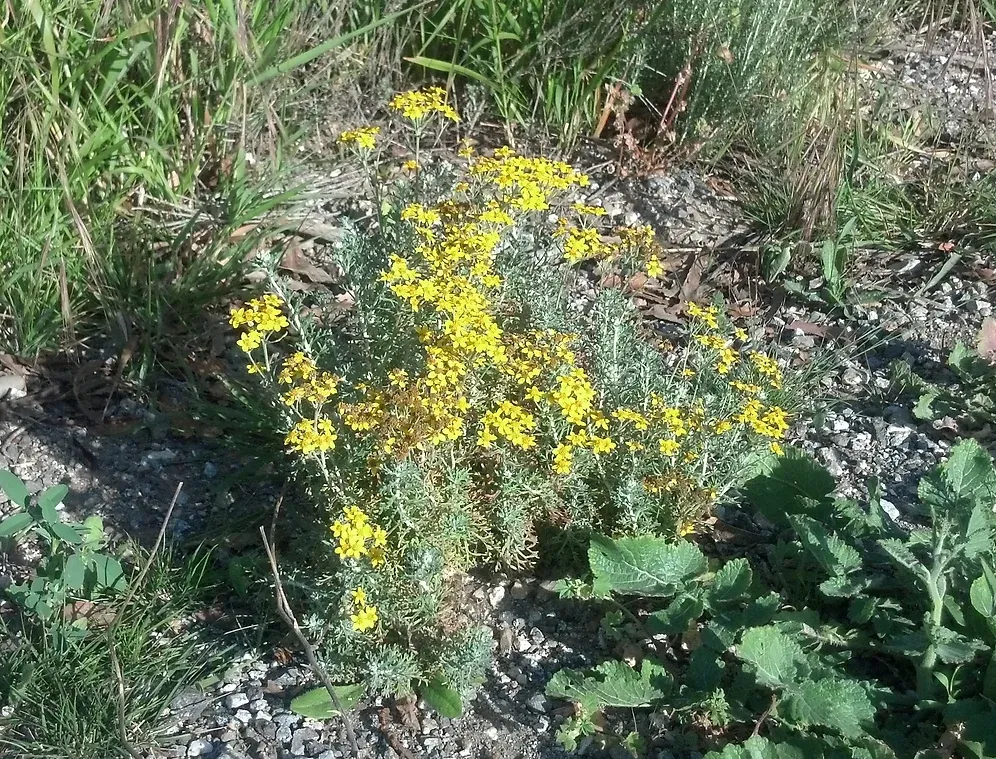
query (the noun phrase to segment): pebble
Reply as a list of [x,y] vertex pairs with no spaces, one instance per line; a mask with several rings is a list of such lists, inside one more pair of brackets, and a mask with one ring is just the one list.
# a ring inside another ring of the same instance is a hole
[[291,728],[285,725],[283,725],[276,729],[275,738],[279,743],[284,744],[290,743],[292,739],[292,732]]
[[319,733],[315,729],[305,727],[294,731],[291,741],[290,752],[296,756],[302,756],[306,754],[305,748],[307,743],[313,741],[317,741],[319,737]]
[[238,709],[249,704],[249,697],[244,693],[238,692],[240,693],[233,693],[225,698],[225,704],[228,709]]
[[522,600],[528,597],[530,593],[530,589],[529,585],[519,580],[515,580],[512,585],[509,592],[511,597],[516,600]]
[[499,585],[488,591],[488,603],[494,608],[498,607],[504,599],[506,594],[505,586]]
[[542,713],[546,712],[550,706],[550,702],[542,693],[536,694],[527,700],[526,705],[531,709],[537,712]]
[[211,755],[214,751],[214,744],[209,740],[199,738],[195,738],[187,747],[187,756],[192,757]]
[[497,741],[499,736],[497,728],[493,726],[489,726],[484,732],[485,737],[492,741]]

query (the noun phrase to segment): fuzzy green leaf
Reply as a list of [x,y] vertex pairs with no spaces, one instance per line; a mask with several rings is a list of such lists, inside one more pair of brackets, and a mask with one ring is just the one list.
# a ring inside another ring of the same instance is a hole
[[996,615],[996,588],[991,587],[986,576],[979,576],[972,584],[970,588],[970,599],[973,607],[978,613],[987,618],[990,618]]
[[799,677],[800,664],[805,663],[805,655],[798,643],[774,626],[767,626],[746,630],[736,651],[738,657],[752,665],[756,673],[757,680],[760,684],[776,688],[785,688],[791,686]]
[[975,439],[965,439],[958,443],[952,450],[950,457],[943,466],[944,476],[956,495],[967,500],[973,504],[986,504],[991,509],[996,500],[996,475],[991,458]]
[[17,512],[0,522],[0,538],[5,538],[10,537],[29,527],[33,522],[32,516],[26,512]]
[[826,678],[819,680],[806,680],[789,690],[778,710],[799,726],[818,725],[834,729],[849,737],[856,737],[865,733],[865,726],[871,724],[875,716],[875,710],[864,688],[855,681]]
[[745,598],[751,586],[753,579],[752,571],[748,561],[743,558],[737,558],[727,562],[715,575],[707,596],[707,600],[710,607],[716,607],[728,603],[738,602]]
[[647,658],[638,671],[619,661],[606,661],[589,672],[567,669],[560,670],[551,679],[546,690],[547,696],[577,702],[590,714],[606,707],[639,708],[647,707],[668,695],[673,685],[672,679],[661,666]]
[[443,717],[454,719],[461,717],[463,713],[462,699],[457,691],[449,687],[437,676],[421,691],[421,695],[428,705],[434,709]]
[[981,503],[976,503],[969,517],[961,548],[966,557],[974,559],[985,553],[993,551],[996,546],[994,542],[994,521],[993,506]]
[[809,514],[815,516],[826,516],[831,509],[827,499],[836,486],[833,476],[823,467],[803,451],[789,446],[783,456],[777,458],[771,465],[769,471],[748,481],[743,488],[743,492],[748,501],[766,517],[779,525],[788,526],[788,514]]
[[811,759],[800,749],[787,744],[777,744],[759,736],[751,736],[746,742],[740,745],[727,744],[720,752],[715,751],[707,753],[703,759]]
[[934,635],[934,639],[937,656],[944,662],[950,664],[958,664],[970,661],[975,657],[976,652],[985,648],[981,642],[969,639],[947,628],[938,628]]
[[623,594],[670,598],[682,589],[687,581],[704,573],[707,568],[706,558],[694,543],[683,541],[676,544],[668,544],[662,539],[651,536],[623,538],[614,540],[601,536],[597,536],[592,539],[589,549],[589,561],[596,585]]
[[941,393],[939,389],[932,387],[919,395],[916,403],[913,408],[913,414],[916,419],[923,421],[932,421],[938,416],[933,407],[933,403],[940,397]]
[[832,577],[819,586],[823,593],[831,597],[854,597],[868,586],[868,578],[852,577],[862,566],[861,556],[854,548],[827,530],[819,523],[811,518],[799,515],[791,515],[790,521],[803,544],[820,565]]
[[917,574],[922,566],[907,545],[898,539],[891,538],[879,541],[879,545],[896,563]]
[[704,603],[698,595],[682,595],[675,599],[664,609],[650,615],[647,620],[647,628],[651,633],[672,635],[681,633],[686,631],[692,621],[697,620],[704,612]]
[[29,497],[29,493],[23,482],[18,477],[8,470],[0,469],[0,487],[12,502],[19,507],[24,508]]
[[[297,714],[314,719],[327,719],[339,712],[325,687],[319,687],[308,691],[291,700],[290,707],[291,711]],[[357,684],[332,686],[340,703],[344,709],[350,709],[357,703],[364,693],[365,687],[361,682]]]

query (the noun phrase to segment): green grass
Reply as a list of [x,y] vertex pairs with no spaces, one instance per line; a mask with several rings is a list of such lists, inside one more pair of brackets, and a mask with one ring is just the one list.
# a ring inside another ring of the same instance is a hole
[[272,196],[271,177],[250,175],[245,161],[246,143],[266,136],[274,152],[268,167],[277,168],[288,131],[278,118],[286,98],[281,78],[399,18],[395,13],[359,29],[348,26],[351,3],[325,4],[294,0],[250,3],[236,0],[177,3],[155,0],[108,4],[99,0],[31,0],[13,9],[0,34],[5,60],[0,72],[0,301],[0,349],[30,355],[82,338],[109,324],[153,349],[170,322],[179,323],[240,283],[241,263],[253,240],[240,247],[228,243],[230,231],[266,213],[281,200]]
[[[10,715],[0,719],[0,754],[32,759],[102,759],[122,755],[123,746],[118,727],[118,685],[114,678],[106,633],[97,625],[82,641],[71,641],[53,631],[43,631],[31,625],[15,631],[12,624],[0,622],[0,640],[5,649],[0,665],[0,706],[11,706]],[[124,682],[124,712],[129,741],[140,749],[155,745],[164,723],[161,713],[177,694],[192,687],[219,667],[225,653],[216,643],[201,642],[196,630],[185,630],[181,627],[210,591],[205,576],[209,555],[197,552],[176,565],[161,556],[144,586],[126,610],[113,638]]]

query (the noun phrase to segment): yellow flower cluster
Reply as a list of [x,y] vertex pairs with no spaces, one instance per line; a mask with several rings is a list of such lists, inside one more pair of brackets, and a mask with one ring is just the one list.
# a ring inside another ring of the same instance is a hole
[[386,559],[387,534],[384,529],[373,524],[365,513],[355,505],[344,508],[341,518],[333,523],[331,530],[337,542],[335,553],[344,560],[357,560],[366,555],[374,568],[382,566]]
[[285,437],[285,444],[289,450],[298,452],[305,456],[314,453],[324,453],[334,448],[338,437],[331,420],[326,417],[314,418],[303,418],[299,420]]
[[429,87],[422,90],[410,91],[396,95],[389,103],[390,108],[413,122],[418,122],[430,114],[437,113],[455,122],[460,121],[456,110],[446,103],[446,91],[439,87]]
[[378,612],[376,607],[368,603],[367,596],[363,588],[357,588],[350,593],[352,603],[353,611],[350,617],[351,622],[354,628],[358,632],[365,632],[376,626],[378,619]]
[[265,294],[261,297],[250,300],[244,307],[233,309],[231,313],[229,323],[234,329],[245,328],[238,341],[238,345],[244,352],[249,353],[259,347],[269,335],[281,331],[289,326],[289,322],[281,310],[283,304],[280,298],[271,294]]
[[519,211],[541,211],[550,209],[549,200],[553,192],[566,190],[573,186],[586,186],[589,180],[585,174],[579,172],[568,164],[541,157],[526,157],[518,155],[510,147],[498,148],[492,157],[481,157],[470,164],[470,174],[502,190],[500,201]]
[[369,151],[374,149],[376,145],[376,139],[380,132],[380,127],[374,126],[368,126],[344,132],[337,138],[337,142],[342,145],[354,145],[361,150]]
[[769,356],[753,351],[750,355],[750,360],[760,374],[767,378],[773,388],[781,388],[783,381],[782,373],[776,361]]
[[508,400],[503,400],[497,408],[489,412],[483,417],[477,441],[480,446],[486,448],[497,440],[497,436],[501,436],[513,446],[523,449],[529,449],[536,446],[536,437],[532,434],[536,429],[536,420],[533,415],[520,406]]

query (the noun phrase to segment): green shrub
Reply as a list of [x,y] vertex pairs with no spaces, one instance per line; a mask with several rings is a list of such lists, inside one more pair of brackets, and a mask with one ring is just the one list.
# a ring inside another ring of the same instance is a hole
[[[368,678],[378,690],[443,689],[468,697],[480,676],[485,644],[460,615],[454,579],[476,565],[527,566],[543,548],[540,531],[551,533],[553,542],[585,540],[590,532],[678,534],[690,532],[720,494],[741,483],[785,434],[800,379],[757,350],[746,332],[727,323],[716,307],[689,306],[695,324],[684,345],[662,353],[640,338],[636,311],[619,291],[602,291],[587,316],[570,307],[564,290],[574,263],[595,258],[604,267],[660,269],[659,249],[648,229],[618,229],[608,237],[596,227],[601,210],[571,202],[570,194],[588,180],[568,165],[500,149],[491,156],[463,155],[464,161],[416,167],[411,177],[386,185],[372,175],[378,219],[343,242],[339,258],[355,306],[334,322],[302,316],[303,309],[270,292],[232,312],[250,374],[259,378],[261,404],[276,410],[287,450],[319,516],[307,539],[308,551],[296,563],[300,587],[321,588],[308,597],[313,627],[333,668],[341,677]],[[391,103],[421,130],[434,112],[453,119],[439,89],[400,95]],[[355,130],[340,138],[369,157],[377,141],[371,130]]]

